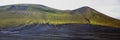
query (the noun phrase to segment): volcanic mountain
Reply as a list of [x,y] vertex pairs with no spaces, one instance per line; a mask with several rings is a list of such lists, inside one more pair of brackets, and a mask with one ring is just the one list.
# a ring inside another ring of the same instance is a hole
[[35,4],[14,4],[16,5],[11,5],[1,6],[0,9],[0,28],[12,27],[16,27],[21,25],[26,26],[24,25],[29,25],[37,23],[38,24],[55,24],[53,25],[62,24],[87,24],[96,25],[107,26],[116,28],[120,28],[120,20],[118,20],[103,14],[97,11],[96,10],[86,6],[84,7],[79,8],[74,10],[60,10],[48,7],[43,5]]

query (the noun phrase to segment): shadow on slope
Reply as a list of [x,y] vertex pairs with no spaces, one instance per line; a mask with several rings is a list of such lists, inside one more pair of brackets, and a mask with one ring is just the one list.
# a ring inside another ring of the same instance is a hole
[[0,39],[3,40],[18,40],[16,39],[25,40],[118,40],[120,37],[119,32],[120,34],[120,29],[107,27],[103,26],[94,25],[86,24],[65,24],[57,25],[43,24],[34,24],[30,25],[22,26],[22,25],[18,27],[14,27],[13,29],[13,27],[11,28],[1,29],[0,34],[1,32],[0,37]]

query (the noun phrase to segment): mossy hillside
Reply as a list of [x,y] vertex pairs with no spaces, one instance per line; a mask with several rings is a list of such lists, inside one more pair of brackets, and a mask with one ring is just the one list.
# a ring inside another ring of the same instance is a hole
[[[11,12],[6,12],[0,13],[0,17],[1,15],[0,20],[0,25],[1,27],[10,26],[17,26],[21,24],[28,25],[29,24],[38,23],[43,24],[47,23],[52,24],[60,24],[73,23],[83,23],[81,24],[86,23],[87,23],[85,19],[81,17],[79,17],[81,16],[76,14],[72,15],[66,12],[60,13],[50,13],[46,12],[42,13],[38,12],[33,12],[27,13],[23,11],[20,12],[22,13],[17,12],[13,12],[9,13]],[[76,17],[77,17],[77,18],[76,19]]]
[[9,5],[0,7],[0,27],[13,27],[21,25],[28,25],[36,23],[43,24],[55,24],[53,25],[60,24],[89,24],[98,25],[107,26],[120,28],[120,20],[118,20],[103,14],[91,8],[87,7],[80,8],[75,10],[59,10],[48,7],[41,5],[35,5],[31,4],[33,5],[23,4],[25,5]]

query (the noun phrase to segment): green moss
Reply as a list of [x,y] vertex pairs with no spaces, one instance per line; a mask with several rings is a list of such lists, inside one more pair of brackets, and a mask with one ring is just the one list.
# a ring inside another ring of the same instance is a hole
[[[29,6],[27,10],[21,11],[23,10],[10,10],[8,11],[9,6],[5,7],[4,9],[4,7],[0,8],[0,12],[1,10],[0,15],[0,27],[13,27],[21,25],[27,25],[36,23],[43,24],[49,23],[50,24],[65,24],[69,23],[73,24],[71,23],[76,24],[76,23],[79,24],[89,24],[87,23],[92,24],[99,25],[108,26],[120,28],[120,20],[117,20],[107,16],[94,10],[88,9],[90,10],[85,11],[85,13],[82,13],[78,11],[73,13],[72,15],[71,12],[72,11],[62,11],[54,9],[44,7],[34,6]],[[88,22],[89,19],[90,23]],[[87,18],[88,20],[86,20]]]

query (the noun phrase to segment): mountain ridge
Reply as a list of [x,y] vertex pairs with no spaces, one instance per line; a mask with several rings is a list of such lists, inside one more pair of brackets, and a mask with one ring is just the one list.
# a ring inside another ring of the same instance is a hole
[[84,6],[84,7],[73,10],[66,10],[68,11],[64,10],[60,10],[48,7],[43,5],[27,4],[18,4],[14,5],[9,5],[0,7],[0,17],[1,15],[0,20],[0,27],[15,26],[20,25],[22,24],[27,25],[35,23],[44,24],[48,23],[51,24],[66,24],[70,23],[73,24],[71,23],[75,24],[77,23],[80,24],[86,24],[99,25],[108,26],[120,28],[120,20],[118,20],[103,14],[99,12],[94,9],[87,6]]

